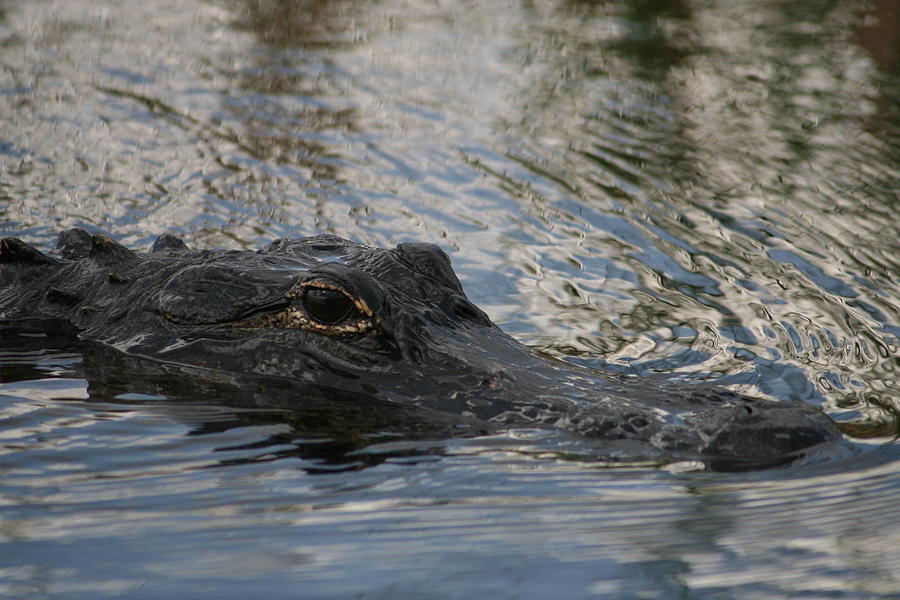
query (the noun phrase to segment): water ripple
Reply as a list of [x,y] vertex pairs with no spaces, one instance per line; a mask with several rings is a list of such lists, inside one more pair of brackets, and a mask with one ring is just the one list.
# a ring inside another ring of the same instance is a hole
[[697,473],[689,463],[663,470],[601,466],[560,454],[543,434],[453,440],[340,439],[294,432],[283,411],[253,411],[125,368],[101,382],[83,365],[86,348],[56,339],[3,338],[0,350],[0,595],[7,597],[283,597],[288,589],[319,597],[493,597],[892,598],[898,590],[897,523],[900,302],[896,193],[900,182],[896,20],[885,3],[613,2],[474,3],[342,2],[94,2],[50,0],[0,9],[0,230],[49,249],[59,228],[82,226],[143,249],[161,232],[178,232],[195,246],[255,247],[276,237],[330,232],[366,243],[437,242],[450,253],[469,295],[512,335],[552,355],[617,371],[719,381],[753,393],[820,405],[860,444],[853,456],[823,456],[792,469],[732,476]]

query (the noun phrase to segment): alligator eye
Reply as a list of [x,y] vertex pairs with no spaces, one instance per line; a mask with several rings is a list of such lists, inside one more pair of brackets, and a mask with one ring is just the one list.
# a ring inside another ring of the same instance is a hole
[[355,335],[365,333],[375,327],[377,322],[372,311],[363,297],[352,294],[339,284],[321,280],[307,280],[298,283],[286,293],[281,301],[259,311],[257,315],[238,323],[238,327],[253,329],[262,328],[301,329],[329,335]]
[[347,295],[340,291],[332,289],[311,287],[307,288],[303,296],[304,305],[308,315],[314,319],[326,325],[336,325],[348,319],[360,319],[365,317],[356,307],[353,302]]

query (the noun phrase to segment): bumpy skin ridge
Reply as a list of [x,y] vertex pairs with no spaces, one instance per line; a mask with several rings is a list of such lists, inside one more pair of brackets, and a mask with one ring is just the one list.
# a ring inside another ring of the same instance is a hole
[[[65,321],[84,339],[107,344],[126,354],[252,376],[274,377],[375,398],[381,402],[463,417],[491,428],[528,427],[552,428],[578,437],[600,457],[625,460],[702,460],[715,467],[736,468],[782,464],[841,436],[834,424],[818,410],[804,404],[748,398],[721,388],[673,383],[660,378],[632,378],[601,372],[539,356],[506,335],[466,297],[445,253],[431,244],[402,244],[391,250],[366,247],[331,235],[278,240],[257,251],[191,250],[177,237],[162,235],[147,254],[136,253],[103,236],[72,229],[62,233],[52,257],[13,237],[0,240],[0,322],[5,329],[46,328]],[[317,316],[306,293],[312,288],[325,300],[327,317]]]

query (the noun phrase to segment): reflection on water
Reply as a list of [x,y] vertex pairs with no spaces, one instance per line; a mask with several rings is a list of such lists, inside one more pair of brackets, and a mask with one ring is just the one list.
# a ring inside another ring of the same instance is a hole
[[[589,463],[529,454],[527,439],[501,436],[435,443],[393,442],[372,443],[357,457],[374,459],[364,471],[351,461],[329,474],[310,440],[274,421],[266,423],[267,411],[211,405],[212,395],[165,396],[142,380],[137,386],[154,394],[123,394],[124,380],[109,389],[80,378],[91,353],[79,355],[50,338],[43,353],[2,353],[3,365],[16,364],[27,381],[0,385],[0,408],[5,418],[0,568],[4,597],[95,597],[99,594],[144,598],[167,596],[244,598],[253,593],[276,597],[342,598],[363,595],[397,598],[458,597],[491,593],[503,598],[544,598],[554,593],[612,598],[681,597],[687,588],[696,597],[892,597],[898,586],[893,549],[898,541],[897,454],[894,446],[881,446],[859,456],[780,471],[730,476],[600,468]],[[57,401],[35,392],[49,391],[53,380]]]
[[437,242],[447,249],[471,297],[510,333],[552,355],[632,373],[667,372],[683,378],[712,378],[757,393],[820,405],[862,443],[861,455],[745,476],[603,469],[548,452],[549,442],[502,436],[450,441],[427,427],[417,439],[377,439],[378,425],[350,436],[325,400],[305,417],[318,425],[304,431],[283,407],[240,406],[233,385],[180,386],[122,364],[120,377],[97,376],[89,350],[56,340],[1,340],[0,595],[16,597],[158,597],[166,593],[237,598],[253,595],[329,597],[494,596],[703,597],[891,597],[900,587],[896,574],[898,458],[890,441],[898,432],[898,241],[900,32],[893,2],[488,2],[316,1],[94,2],[0,2],[0,231],[51,247],[56,230],[84,225],[141,248],[165,230],[180,233],[195,245],[251,247],[279,236],[329,232],[380,246],[409,240]]

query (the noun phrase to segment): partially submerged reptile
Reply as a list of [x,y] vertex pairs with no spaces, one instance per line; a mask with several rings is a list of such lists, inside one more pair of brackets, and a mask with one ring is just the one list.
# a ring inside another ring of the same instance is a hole
[[728,469],[785,464],[817,445],[840,439],[840,431],[826,415],[804,403],[750,398],[720,387],[606,373],[541,356],[506,335],[467,298],[444,252],[432,244],[401,244],[389,250],[364,246],[331,235],[277,240],[257,251],[189,249],[178,237],[161,235],[147,254],[134,252],[106,237],[75,229],[61,233],[56,250],[48,255],[15,238],[0,239],[0,329],[51,330],[63,323],[74,328],[81,339],[100,342],[127,354],[165,362],[325,388],[334,394],[417,410],[423,415],[454,415],[489,430],[523,428],[560,430],[585,441],[598,455],[611,460],[700,461]]

